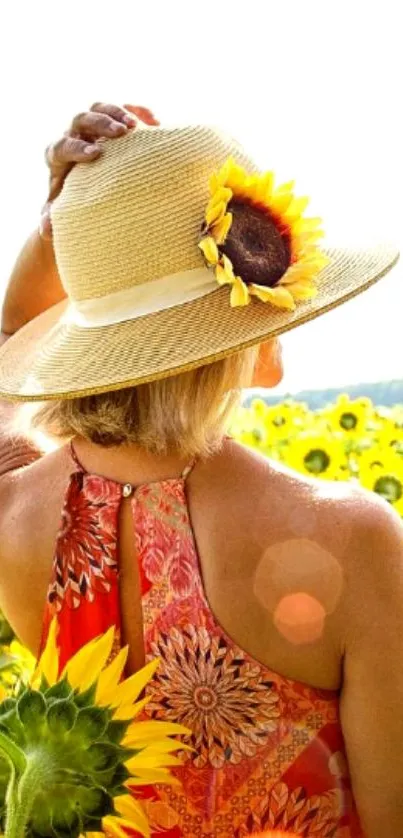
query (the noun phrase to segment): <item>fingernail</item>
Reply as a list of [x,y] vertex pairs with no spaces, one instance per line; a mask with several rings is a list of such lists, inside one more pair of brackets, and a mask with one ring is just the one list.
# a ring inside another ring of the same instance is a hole
[[92,155],[100,150],[98,146],[96,145],[87,145],[84,150],[84,153],[87,155]]
[[127,128],[127,126],[122,123],[118,123],[120,124],[114,123],[116,124],[111,125],[110,128],[111,133],[115,134],[119,134],[123,132],[126,132]]
[[132,117],[128,115],[125,115],[123,118],[124,123],[129,127],[134,127],[136,124],[136,120]]

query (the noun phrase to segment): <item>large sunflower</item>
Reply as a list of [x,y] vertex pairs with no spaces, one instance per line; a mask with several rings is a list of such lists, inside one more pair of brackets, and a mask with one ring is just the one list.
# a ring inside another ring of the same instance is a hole
[[331,480],[340,479],[345,479],[347,465],[347,461],[342,440],[333,435],[315,431],[307,431],[300,434],[283,449],[283,458],[287,465],[301,473],[313,477]]
[[317,294],[316,280],[319,273],[330,261],[318,248],[317,243],[323,236],[320,219],[302,217],[309,199],[293,197],[293,181],[274,188],[274,176],[272,172],[249,174],[229,157],[220,170],[211,176],[209,184],[211,197],[207,207],[199,246],[208,265],[214,267],[217,281],[220,285],[227,284],[231,286],[230,302],[232,307],[248,305],[253,295],[265,302],[284,309],[294,310],[296,301],[312,298]]
[[[125,828],[149,836],[148,820],[140,803],[134,796],[136,786],[157,783],[179,784],[168,769],[181,763],[174,750],[189,750],[189,746],[169,736],[191,732],[181,725],[154,721],[132,721],[150,699],[136,700],[156,670],[159,660],[154,660],[126,680],[120,681],[129,650],[125,647],[109,664],[114,640],[114,627],[80,649],[58,677],[59,659],[56,641],[57,623],[53,619],[46,646],[30,684],[0,704],[0,756],[0,784],[3,795],[3,804],[0,797],[0,820],[4,817],[5,838],[47,836],[76,838],[84,833],[93,836],[101,833],[120,838],[127,835]],[[4,805],[4,794],[7,788],[7,814]]]

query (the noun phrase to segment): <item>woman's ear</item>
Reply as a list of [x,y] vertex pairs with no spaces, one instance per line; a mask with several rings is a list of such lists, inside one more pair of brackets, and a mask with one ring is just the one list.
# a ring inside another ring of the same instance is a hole
[[283,365],[282,360],[281,345],[277,337],[260,345],[258,357],[256,362],[252,381],[250,387],[256,387],[271,388],[279,384],[283,377]]

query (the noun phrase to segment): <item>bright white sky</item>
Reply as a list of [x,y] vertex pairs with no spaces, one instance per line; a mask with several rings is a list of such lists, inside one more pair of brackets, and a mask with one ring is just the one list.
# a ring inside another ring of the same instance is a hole
[[[0,143],[3,231],[0,258],[0,293],[22,240],[36,223],[46,190],[46,173],[43,161],[44,147],[67,127],[73,115],[98,100],[144,104],[152,108],[162,122],[204,121],[222,125],[250,148],[263,168],[273,168],[281,179],[297,178],[298,193],[312,195],[312,211],[323,216],[327,233],[347,236],[348,241],[381,238],[402,239],[402,202],[401,135],[398,126],[402,97],[397,78],[402,78],[399,4],[394,0],[375,2],[368,0],[302,0],[232,2],[160,0],[97,3],[14,0],[0,5],[1,132]],[[306,387],[339,386],[350,383],[403,377],[401,327],[403,267],[399,267],[386,279],[355,301],[283,337],[286,376],[279,390],[294,392]]]

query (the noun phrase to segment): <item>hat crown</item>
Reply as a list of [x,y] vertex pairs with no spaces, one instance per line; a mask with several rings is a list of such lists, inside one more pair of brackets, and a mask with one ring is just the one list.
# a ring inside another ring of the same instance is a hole
[[141,124],[121,138],[102,141],[103,153],[96,162],[76,165],[66,180],[63,190],[51,209],[55,252],[58,268],[64,288],[72,301],[100,297],[138,285],[142,285],[172,274],[201,267],[204,263],[198,244],[206,206],[209,199],[209,177],[230,156],[254,172],[257,166],[245,153],[237,141],[216,128],[200,125],[177,127],[149,127]]

